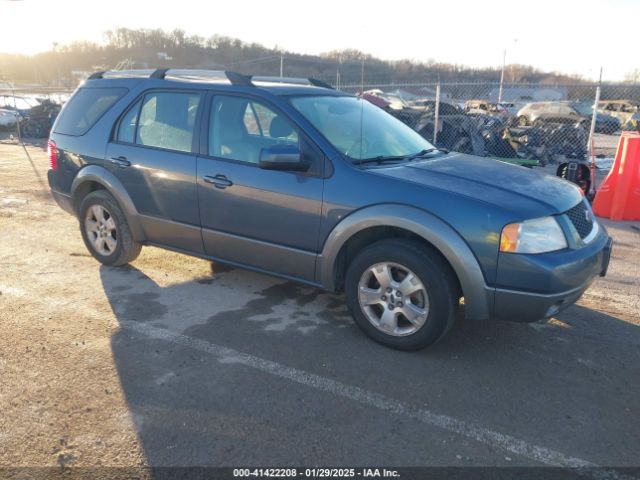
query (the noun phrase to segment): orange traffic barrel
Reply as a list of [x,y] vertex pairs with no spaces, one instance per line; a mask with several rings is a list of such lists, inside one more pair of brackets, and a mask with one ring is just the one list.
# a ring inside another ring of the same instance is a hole
[[597,192],[593,204],[594,213],[598,216],[618,220],[640,220],[640,133],[632,132],[622,132],[613,165],[609,173]]

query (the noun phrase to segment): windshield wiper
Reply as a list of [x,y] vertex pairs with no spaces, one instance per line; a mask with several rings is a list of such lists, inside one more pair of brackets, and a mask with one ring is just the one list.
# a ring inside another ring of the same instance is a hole
[[449,150],[433,147],[431,148],[422,150],[414,154],[409,155],[393,156],[379,156],[357,160],[351,162],[355,165],[360,165],[374,163],[381,164],[385,163],[390,162],[396,163],[402,161],[409,161],[424,157],[434,152],[439,151],[443,153],[449,153]]
[[381,156],[383,155],[374,157],[356,160],[352,162],[354,165],[360,165],[374,163],[380,164],[388,162],[397,162],[405,160],[407,156]]
[[449,151],[445,149],[434,147],[431,148],[422,150],[422,151],[416,153],[405,157],[407,161],[408,160],[412,160],[425,157],[426,156],[437,151],[439,151],[445,154],[449,153]]

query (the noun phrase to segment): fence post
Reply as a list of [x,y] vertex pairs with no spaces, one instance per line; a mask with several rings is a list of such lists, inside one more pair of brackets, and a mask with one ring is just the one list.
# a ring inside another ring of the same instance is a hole
[[594,197],[597,189],[596,182],[596,160],[594,140],[595,129],[597,117],[597,111],[601,93],[601,80],[596,89],[593,111],[588,140],[589,143],[588,150],[591,156],[590,163],[590,172],[591,182],[588,194],[590,198]]
[[595,150],[593,145],[594,141],[594,137],[596,124],[597,110],[601,94],[601,86],[602,85],[598,84],[596,90],[594,103],[589,135],[588,139],[589,145],[589,151],[592,158],[595,158]]
[[438,128],[439,118],[440,93],[441,91],[440,86],[440,82],[436,86],[435,112],[434,120],[433,143],[435,147],[437,143]]

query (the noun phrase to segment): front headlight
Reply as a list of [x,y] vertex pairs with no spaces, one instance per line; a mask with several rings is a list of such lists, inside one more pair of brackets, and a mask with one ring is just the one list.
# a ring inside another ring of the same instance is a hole
[[500,251],[510,253],[527,253],[532,254],[550,252],[567,248],[568,245],[564,234],[554,217],[544,217],[517,223],[508,224],[503,228],[500,241]]

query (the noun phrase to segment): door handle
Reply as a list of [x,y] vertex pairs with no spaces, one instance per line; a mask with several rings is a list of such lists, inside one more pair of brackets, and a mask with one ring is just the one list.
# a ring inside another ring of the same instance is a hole
[[121,168],[123,168],[127,167],[131,165],[131,162],[127,160],[127,158],[123,156],[118,156],[120,157],[113,157],[109,159],[110,163]]
[[217,188],[223,189],[227,187],[234,185],[227,177],[221,174],[217,174],[219,175],[211,176],[207,175],[202,178],[205,182],[213,184]]

